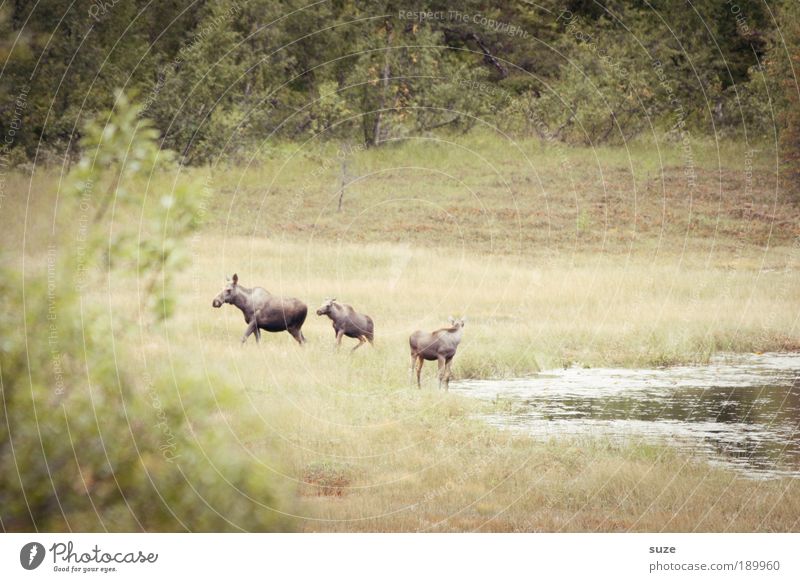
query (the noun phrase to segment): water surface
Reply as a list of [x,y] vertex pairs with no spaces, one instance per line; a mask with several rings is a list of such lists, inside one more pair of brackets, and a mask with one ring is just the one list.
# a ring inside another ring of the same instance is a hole
[[724,355],[714,357],[709,365],[646,369],[573,368],[547,371],[528,378],[505,380],[480,380],[451,383],[451,391],[482,399],[506,401],[505,411],[484,416],[491,425],[522,431],[536,438],[568,437],[573,438],[603,437],[622,442],[665,443],[718,464],[728,466],[749,477],[764,478],[783,476],[800,477],[800,354]]

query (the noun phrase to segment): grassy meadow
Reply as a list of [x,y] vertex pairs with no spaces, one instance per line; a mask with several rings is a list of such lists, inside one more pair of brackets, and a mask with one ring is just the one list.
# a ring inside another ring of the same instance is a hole
[[[799,349],[799,211],[779,192],[768,148],[751,149],[731,144],[698,144],[692,157],[693,186],[687,185],[685,155],[675,144],[599,150],[551,148],[534,141],[508,145],[479,134],[448,144],[425,141],[339,155],[334,145],[274,148],[241,165],[187,170],[179,178],[209,184],[203,230],[187,243],[190,265],[177,279],[179,301],[175,316],[163,324],[142,324],[136,333],[120,336],[130,359],[187,363],[210,379],[225,378],[235,384],[241,403],[260,420],[261,431],[246,430],[223,407],[218,424],[233,453],[250,455],[253,471],[280,482],[294,529],[307,531],[797,531],[800,512],[800,479],[749,480],[665,448],[635,443],[619,447],[600,440],[537,442],[487,426],[477,416],[505,405],[478,402],[436,390],[435,363],[426,363],[422,391],[409,386],[407,337],[413,330],[441,328],[449,315],[466,315],[465,337],[453,364],[454,379],[519,376],[559,366],[656,366],[705,361],[716,351],[755,352]],[[60,174],[52,169],[10,177],[8,190],[24,194],[4,199],[1,237],[5,264],[32,272],[42,269],[52,227],[74,241],[75,215],[53,211]],[[299,348],[288,334],[262,334],[262,344],[238,342],[245,326],[241,314],[231,306],[213,310],[211,300],[234,271],[244,286],[262,285],[276,294],[298,297],[309,305],[305,347]],[[376,343],[350,354],[351,339],[337,353],[329,321],[313,312],[330,295],[374,317]],[[98,273],[83,301],[112,316],[139,304],[137,281]],[[175,176],[158,175],[149,187],[168,187]],[[336,209],[343,176],[346,183],[342,213]]]

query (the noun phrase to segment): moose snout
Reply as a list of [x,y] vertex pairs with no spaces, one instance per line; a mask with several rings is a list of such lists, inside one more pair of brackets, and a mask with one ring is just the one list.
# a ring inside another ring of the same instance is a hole
[[217,308],[221,307],[222,303],[218,298],[215,298],[212,302],[212,306],[215,308]]
[[324,314],[324,313],[321,309],[317,309],[316,312],[317,315],[320,316]]

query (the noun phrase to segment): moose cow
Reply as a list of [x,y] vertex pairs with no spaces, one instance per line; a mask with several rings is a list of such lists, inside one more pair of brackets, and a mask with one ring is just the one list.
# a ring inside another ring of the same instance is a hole
[[335,298],[326,300],[316,311],[318,316],[326,315],[331,319],[335,334],[336,345],[340,346],[343,335],[360,340],[359,343],[350,351],[354,351],[368,341],[372,346],[374,338],[374,324],[370,316],[358,313],[350,305],[338,303]]
[[227,303],[234,305],[243,313],[245,321],[248,325],[240,342],[245,343],[250,334],[255,333],[257,344],[260,340],[260,330],[271,332],[288,331],[301,346],[305,341],[301,328],[306,318],[307,312],[307,306],[299,300],[294,298],[285,298],[274,296],[262,287],[246,288],[238,284],[238,275],[234,274],[223,289],[214,299],[212,303],[213,307],[218,308]]
[[438,360],[439,389],[445,384],[445,390],[449,390],[449,382],[451,374],[451,363],[463,335],[463,328],[467,318],[456,319],[451,316],[448,320],[452,327],[439,329],[432,332],[416,331],[409,337],[409,341],[411,352],[411,374],[416,369],[417,388],[421,388],[420,377],[424,360]]

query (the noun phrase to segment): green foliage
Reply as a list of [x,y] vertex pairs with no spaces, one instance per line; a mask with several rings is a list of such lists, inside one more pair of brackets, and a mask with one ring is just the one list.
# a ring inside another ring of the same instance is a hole
[[535,105],[552,136],[567,142],[589,145],[631,139],[646,126],[648,115],[655,101],[654,76],[648,69],[648,64],[639,58],[634,39],[629,36],[620,40],[616,29],[607,19],[598,24],[574,18],[567,27],[567,42],[564,52],[569,55],[569,63],[565,65],[558,79]]
[[313,134],[326,133],[338,122],[352,114],[346,101],[339,92],[338,84],[334,81],[325,81],[320,84],[319,89],[319,98],[314,102],[310,116],[310,130]]
[[[176,0],[161,3],[133,0],[100,9],[94,0],[55,0],[44,10],[19,1],[0,7],[0,54],[9,57],[0,82],[0,131],[6,132],[15,118],[13,103],[26,87],[29,98],[21,119],[24,129],[10,147],[40,161],[65,153],[75,156],[85,117],[112,108],[116,86],[138,94],[145,103],[142,112],[159,130],[164,146],[179,153],[181,163],[197,164],[240,159],[272,137],[294,140],[317,136],[374,146],[407,136],[469,130],[482,121],[514,133],[543,135],[569,143],[616,143],[652,127],[670,132],[679,122],[698,134],[763,135],[768,132],[760,64],[768,52],[787,60],[772,49],[779,25],[791,32],[796,2],[781,0],[696,1],[675,10],[675,0],[541,1],[493,4],[480,0],[467,0],[455,6],[448,2],[338,1],[309,5],[299,0],[201,0],[188,6]],[[788,15],[778,24],[771,17],[776,11]],[[789,101],[777,99],[781,111],[788,111]]]
[[779,81],[762,67],[753,66],[748,74],[749,78],[747,82],[732,86],[726,90],[720,103],[720,113],[718,121],[718,129],[723,136],[734,136],[738,138],[746,138],[748,142],[756,142],[774,138],[779,123],[775,100],[780,91]]

